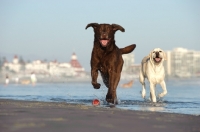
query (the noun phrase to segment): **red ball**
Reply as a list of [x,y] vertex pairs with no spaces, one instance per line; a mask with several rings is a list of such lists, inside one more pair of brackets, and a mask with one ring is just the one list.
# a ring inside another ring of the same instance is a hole
[[95,99],[92,101],[92,105],[96,106],[100,105],[100,101],[97,99]]

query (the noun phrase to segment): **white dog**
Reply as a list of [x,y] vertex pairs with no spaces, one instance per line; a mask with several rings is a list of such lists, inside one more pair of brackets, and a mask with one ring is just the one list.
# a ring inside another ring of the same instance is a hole
[[139,78],[140,82],[142,85],[142,96],[144,99],[146,94],[145,83],[145,78],[147,78],[149,80],[150,84],[150,98],[152,102],[156,102],[156,98],[155,91],[156,84],[160,84],[163,90],[163,92],[159,94],[159,97],[162,97],[166,95],[167,93],[166,85],[164,80],[165,76],[165,72],[163,64],[164,60],[166,60],[166,55],[163,50],[159,48],[156,48],[152,51],[151,51],[149,55],[143,58],[142,63],[141,61],[141,66]]

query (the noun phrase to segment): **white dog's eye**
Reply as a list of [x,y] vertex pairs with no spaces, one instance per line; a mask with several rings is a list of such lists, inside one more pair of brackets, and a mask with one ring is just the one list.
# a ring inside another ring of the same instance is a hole
[[152,52],[155,53],[155,51]]
[[161,52],[163,51],[158,51]]

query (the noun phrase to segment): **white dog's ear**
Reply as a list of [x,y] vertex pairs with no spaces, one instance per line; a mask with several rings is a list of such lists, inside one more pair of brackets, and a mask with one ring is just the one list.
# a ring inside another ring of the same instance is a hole
[[151,51],[148,56],[151,60],[152,57],[152,52],[154,51]]
[[148,57],[151,61],[153,60],[151,60],[153,51],[151,51],[148,56]]

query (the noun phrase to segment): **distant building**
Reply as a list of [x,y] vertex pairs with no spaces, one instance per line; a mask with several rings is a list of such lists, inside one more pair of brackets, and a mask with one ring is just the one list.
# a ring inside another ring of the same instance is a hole
[[34,72],[36,75],[37,73],[38,78],[41,77],[50,77],[48,76],[57,77],[68,77],[81,76],[85,76],[85,70],[81,65],[77,59],[77,57],[75,53],[73,53],[71,57],[71,61],[69,63],[65,63],[67,62],[61,63],[57,62],[57,60],[49,62],[39,60],[35,60],[31,62],[25,63],[26,62],[21,63],[17,56],[15,55],[12,61],[13,62],[4,61],[2,68],[2,71],[7,74],[8,72],[11,76],[11,78],[18,77],[24,77],[29,75]]
[[171,51],[167,51],[166,53],[167,57],[167,61],[165,63],[166,70],[166,74],[169,76],[180,77],[188,77],[195,76],[193,77],[200,76],[200,51],[189,50],[184,48],[176,48]]
[[13,59],[13,64],[18,64],[19,62],[18,56],[16,54]]
[[126,54],[122,55],[124,62],[122,71],[121,75],[121,79],[123,79],[130,80],[134,78],[138,78],[139,73],[140,65],[136,64],[134,64],[135,60],[134,58],[134,54],[132,53],[128,54]]
[[75,71],[74,70],[70,64],[68,63],[58,63],[56,60],[49,63],[49,72],[51,76],[60,76],[71,77],[76,75]]
[[16,54],[13,58],[13,61],[11,63],[7,61],[5,61],[2,68],[3,70],[7,70],[17,73],[19,72],[21,68],[21,64],[19,64],[19,60],[17,55]]
[[126,54],[122,55],[124,62],[122,72],[130,72],[132,69],[131,68],[134,63],[134,54],[132,53],[128,53],[130,54]]
[[135,74],[138,78],[139,75],[141,64],[135,64],[131,65],[130,69],[130,73]]
[[75,53],[73,53],[71,57],[70,63],[72,67],[77,74],[78,75],[80,75],[85,74],[85,70],[81,65],[79,62]]
[[48,67],[48,63],[44,62],[40,60],[37,60],[33,61],[29,63],[25,64],[25,68],[26,72],[30,73],[34,72],[38,74],[39,73],[47,73],[48,72],[48,68],[46,67]]

